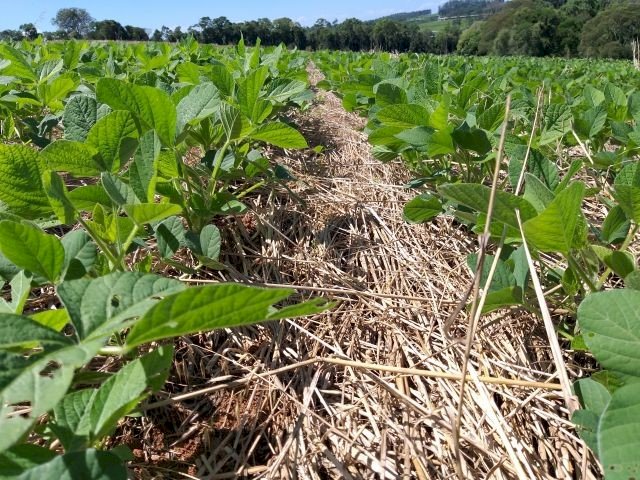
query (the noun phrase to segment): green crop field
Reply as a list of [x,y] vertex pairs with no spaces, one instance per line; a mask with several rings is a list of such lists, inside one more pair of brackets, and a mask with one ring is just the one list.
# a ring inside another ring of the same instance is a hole
[[[296,120],[316,105],[316,94],[335,93],[345,111],[361,116],[372,161],[401,167],[410,180],[400,187],[414,198],[404,206],[404,221],[417,226],[448,218],[478,247],[465,260],[473,278],[456,314],[468,317],[470,331],[499,312],[520,311],[544,319],[555,363],[539,371],[539,385],[525,383],[523,387],[557,392],[565,406],[554,413],[571,423],[599,461],[608,480],[638,478],[640,433],[640,271],[636,257],[640,212],[640,72],[628,61],[471,57],[406,54],[289,51],[285,48],[212,47],[187,39],[174,45],[158,43],[21,42],[0,44],[0,279],[4,287],[0,305],[0,478],[33,479],[73,478],[125,480],[131,473],[131,451],[108,440],[125,417],[143,416],[149,398],[165,399],[189,386],[166,383],[174,364],[174,342],[193,334],[319,314],[338,307],[331,295],[302,298],[295,289],[248,285],[255,280],[245,271],[246,283],[216,282],[225,269],[224,240],[249,224],[252,198],[274,194],[300,201],[290,185],[300,180],[280,161],[283,156],[317,158],[327,146],[311,143],[309,129],[301,129]],[[456,378],[466,381],[474,363],[467,351]],[[581,359],[581,367],[568,373],[563,364],[568,357]],[[311,88],[309,69],[324,77]],[[297,362],[312,360],[315,353],[298,353]],[[517,372],[504,370],[503,375],[517,382]],[[517,478],[517,467],[499,478]],[[591,472],[600,469],[590,456]],[[496,471],[506,458],[494,459]]]

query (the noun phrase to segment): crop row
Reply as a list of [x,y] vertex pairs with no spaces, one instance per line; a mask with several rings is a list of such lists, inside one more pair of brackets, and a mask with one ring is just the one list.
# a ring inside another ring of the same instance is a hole
[[597,455],[609,479],[635,479],[640,471],[637,450],[640,437],[640,272],[633,250],[640,224],[640,82],[640,73],[629,63],[554,59],[433,57],[383,54],[319,53],[313,59],[326,76],[320,86],[338,93],[346,109],[358,112],[368,119],[366,130],[374,155],[383,162],[401,159],[416,177],[406,188],[416,189],[418,196],[405,207],[406,220],[416,223],[427,222],[439,215],[451,215],[488,242],[489,255],[469,255],[468,266],[480,275],[484,292],[482,313],[514,307],[540,312],[540,300],[530,267],[534,260],[546,295],[543,303],[565,312],[555,328],[574,351],[590,351],[603,369],[573,385],[583,407],[572,415],[582,437]]

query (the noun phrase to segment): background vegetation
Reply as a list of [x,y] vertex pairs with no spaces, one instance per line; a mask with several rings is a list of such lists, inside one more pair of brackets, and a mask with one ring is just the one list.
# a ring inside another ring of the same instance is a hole
[[[83,8],[62,8],[51,22],[59,28],[54,32],[44,32],[45,38],[54,39],[84,38],[98,40],[147,40],[176,42],[192,34],[200,43],[234,44],[243,36],[246,43],[252,45],[260,38],[265,46],[283,44],[301,49],[335,49],[357,51],[376,50],[446,54],[454,52],[473,55],[507,55],[632,58],[631,42],[640,37],[640,0],[634,0],[496,0],[451,0],[441,5],[437,15],[428,10],[409,13],[401,13],[366,22],[353,18],[341,22],[318,19],[313,26],[305,27],[289,18],[271,20],[266,18],[236,23],[223,16],[215,18],[203,16],[198,23],[187,28],[163,26],[153,31],[129,25],[124,26],[112,19],[96,20]],[[39,34],[33,23],[25,23],[16,30],[0,31],[0,39],[18,40],[36,38]]]

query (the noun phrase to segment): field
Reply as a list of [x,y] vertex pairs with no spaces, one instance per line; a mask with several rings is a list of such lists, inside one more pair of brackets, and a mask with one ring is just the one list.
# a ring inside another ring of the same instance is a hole
[[289,51],[285,48],[213,47],[187,40],[174,45],[146,43],[28,42],[0,45],[0,281],[0,479],[238,478],[583,478],[632,479],[640,473],[640,271],[637,264],[640,217],[640,73],[631,62]]

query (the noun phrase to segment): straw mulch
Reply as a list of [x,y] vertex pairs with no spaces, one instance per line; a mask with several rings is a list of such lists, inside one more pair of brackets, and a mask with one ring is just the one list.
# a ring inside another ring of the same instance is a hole
[[[403,222],[402,206],[416,194],[402,187],[410,177],[401,164],[382,164],[370,156],[361,117],[345,112],[336,96],[319,91],[314,106],[294,120],[313,146],[324,145],[324,153],[271,152],[274,160],[284,163],[297,180],[252,198],[253,214],[233,220],[224,249],[224,261],[233,267],[227,272],[209,272],[209,279],[301,286],[300,297],[323,296],[338,303],[333,309],[314,317],[192,337],[179,343],[175,366],[167,390],[168,395],[196,394],[168,402],[157,396],[144,419],[126,422],[113,440],[133,446],[138,478],[388,479],[456,479],[454,426],[459,400],[460,381],[376,370],[375,365],[455,373],[461,372],[464,347],[446,338],[445,323],[471,281],[465,256],[477,249],[476,237],[445,217],[426,225],[413,226]],[[464,396],[459,444],[463,476],[472,479],[544,479],[599,478],[598,467],[577,436],[558,391],[469,382]],[[482,376],[557,383],[556,370],[541,320],[527,313],[511,311],[482,319],[471,356],[472,370]],[[464,309],[451,332],[464,337],[468,321]],[[569,352],[565,357],[571,379],[582,375]],[[322,361],[298,365],[313,358],[347,360],[346,366]],[[310,70],[312,80],[318,81],[318,71]]]

